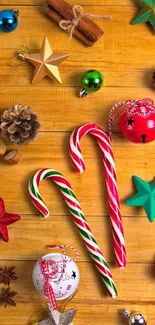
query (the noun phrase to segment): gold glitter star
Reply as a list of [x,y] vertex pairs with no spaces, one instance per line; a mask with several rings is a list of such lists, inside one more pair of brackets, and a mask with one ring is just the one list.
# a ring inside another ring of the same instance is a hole
[[72,325],[72,321],[76,312],[77,312],[77,309],[74,308],[67,311],[61,313],[57,310],[53,310],[50,305],[51,304],[46,304],[47,309],[49,316],[50,317],[46,320],[40,321],[39,320],[38,325]]
[[31,64],[35,66],[34,76],[33,77],[32,84],[39,81],[45,77],[46,76],[50,77],[48,78],[52,78],[54,77],[59,83],[63,83],[62,82],[58,67],[64,60],[66,60],[69,55],[70,54],[57,53],[53,53],[47,37],[44,38],[44,39],[39,53],[34,53],[30,54],[28,53],[24,53],[24,59],[28,60]]

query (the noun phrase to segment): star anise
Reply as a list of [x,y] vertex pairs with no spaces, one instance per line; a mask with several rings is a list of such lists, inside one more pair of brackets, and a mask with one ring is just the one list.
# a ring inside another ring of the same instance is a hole
[[2,294],[0,294],[0,304],[3,304],[4,302],[5,309],[9,303],[11,305],[13,306],[16,306],[16,302],[11,298],[13,297],[18,293],[16,292],[10,292],[10,288],[8,287],[7,289],[3,289]]
[[4,268],[0,268],[0,283],[4,283],[4,284],[9,286],[10,285],[10,281],[12,280],[16,280],[17,279],[16,274],[13,270],[15,269],[15,266],[7,268],[6,265]]

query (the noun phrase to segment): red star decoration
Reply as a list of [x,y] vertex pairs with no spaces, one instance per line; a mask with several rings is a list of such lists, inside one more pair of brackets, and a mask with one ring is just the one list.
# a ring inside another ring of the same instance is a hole
[[3,241],[7,242],[9,241],[9,237],[8,233],[7,226],[19,220],[20,220],[21,217],[19,215],[11,214],[10,214],[5,211],[5,207],[4,202],[2,198],[0,198],[0,237]]

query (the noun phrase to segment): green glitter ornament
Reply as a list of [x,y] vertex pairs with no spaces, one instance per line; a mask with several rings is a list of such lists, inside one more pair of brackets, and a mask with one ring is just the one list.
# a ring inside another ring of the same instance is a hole
[[101,72],[97,70],[89,70],[85,72],[82,77],[82,88],[79,95],[80,97],[84,97],[91,93],[95,92],[99,90],[103,87],[104,83],[104,78]]

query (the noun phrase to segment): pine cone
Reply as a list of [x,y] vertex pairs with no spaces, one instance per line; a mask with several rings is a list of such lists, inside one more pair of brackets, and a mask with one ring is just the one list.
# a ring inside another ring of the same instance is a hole
[[39,136],[37,131],[40,126],[40,124],[38,121],[38,117],[36,113],[32,111],[31,107],[27,106],[24,106],[17,104],[4,111],[0,118],[0,137],[10,142],[15,144],[16,146],[20,146],[24,144],[29,144],[30,141],[35,139]]

